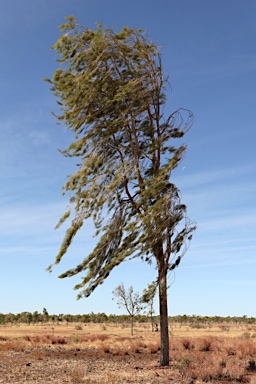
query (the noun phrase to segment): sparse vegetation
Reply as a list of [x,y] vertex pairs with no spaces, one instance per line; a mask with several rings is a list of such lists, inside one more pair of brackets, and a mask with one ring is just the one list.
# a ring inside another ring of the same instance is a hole
[[134,321],[135,317],[141,312],[142,308],[142,300],[138,292],[134,292],[134,290],[132,286],[131,286],[126,290],[123,283],[116,287],[112,293],[113,293],[113,299],[116,299],[119,308],[125,308],[125,309],[128,313],[131,320],[131,335],[133,335]]
[[159,334],[151,331],[151,325],[137,322],[133,338],[129,334],[129,327],[124,327],[120,324],[108,322],[107,330],[102,329],[102,323],[90,323],[79,329],[79,323],[68,324],[64,322],[56,325],[52,334],[52,322],[32,325],[20,323],[18,328],[8,324],[0,326],[0,357],[1,381],[7,383],[35,383],[42,384],[47,381],[53,383],[105,383],[108,376],[108,383],[145,383],[153,384],[168,383],[221,384],[256,383],[256,338],[245,338],[243,334],[249,326],[245,323],[229,323],[229,333],[223,333],[219,323],[211,323],[211,327],[197,328],[192,327],[188,324],[176,323],[172,321],[172,339],[170,351],[170,366],[165,369],[158,367],[160,349]]

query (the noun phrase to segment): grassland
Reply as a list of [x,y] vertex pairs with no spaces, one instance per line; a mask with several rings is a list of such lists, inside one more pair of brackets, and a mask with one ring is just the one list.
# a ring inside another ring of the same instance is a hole
[[147,384],[170,383],[198,384],[205,383],[256,383],[256,324],[170,324],[171,335],[170,340],[170,367],[159,368],[159,332],[152,332],[150,324],[136,324],[134,336],[130,336],[129,324],[77,324],[49,324],[32,325],[0,325],[0,383],[10,384],[23,383],[92,383],[116,383],[143,383]]

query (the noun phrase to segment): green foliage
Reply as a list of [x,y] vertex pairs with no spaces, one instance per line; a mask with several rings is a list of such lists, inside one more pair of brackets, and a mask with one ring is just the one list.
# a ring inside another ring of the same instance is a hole
[[156,295],[157,289],[157,282],[154,281],[150,284],[148,284],[148,287],[143,290],[142,296],[141,298],[141,302],[147,306],[147,313],[149,317],[150,315],[152,326],[152,332],[154,329],[153,321],[154,307],[154,300]]
[[[130,315],[117,315],[113,314],[107,315],[104,313],[95,313],[93,312],[85,314],[78,314],[74,315],[68,314],[56,314],[48,315],[48,320],[45,316],[44,309],[42,313],[36,311],[33,313],[29,312],[25,312],[14,314],[10,313],[6,314],[0,313],[0,324],[3,325],[9,323],[15,324],[20,323],[42,323],[48,321],[74,323],[116,323],[120,324],[125,323],[130,320]],[[236,324],[252,326],[256,324],[256,318],[252,317],[248,318],[242,317],[229,317],[211,316],[183,315],[181,316],[175,316],[169,317],[169,322],[173,324],[175,323],[181,325],[192,326],[196,324],[209,327],[213,324],[219,324],[223,327],[229,324]],[[138,313],[134,318],[136,322],[143,323],[149,322],[149,317]],[[157,322],[159,320],[159,316],[154,316]],[[253,333],[252,337],[255,337]]]
[[[174,141],[183,137],[193,123],[193,115],[189,110],[180,109],[165,118],[164,109],[168,79],[164,75],[158,46],[149,40],[143,31],[124,27],[119,33],[98,24],[96,30],[91,30],[79,24],[72,15],[61,28],[62,35],[53,47],[57,53],[60,66],[55,72],[52,80],[48,80],[60,106],[60,115],[56,117],[75,133],[75,140],[67,149],[61,152],[66,156],[77,156],[81,160],[77,170],[69,179],[63,188],[71,195],[70,202],[74,215],[54,263],[59,263],[86,219],[93,218],[99,240],[94,250],[75,268],[71,269],[60,275],[61,278],[73,276],[83,271],[86,276],[74,288],[80,290],[78,298],[89,296],[96,287],[103,282],[112,270],[124,260],[131,257],[140,257],[150,263],[155,261],[165,275],[178,266],[186,248],[186,241],[190,241],[195,227],[186,217],[186,206],[180,202],[180,194],[178,189],[170,180],[171,174],[181,160],[186,149],[186,145],[174,146]],[[62,217],[57,227],[63,223],[70,215],[70,208]]]

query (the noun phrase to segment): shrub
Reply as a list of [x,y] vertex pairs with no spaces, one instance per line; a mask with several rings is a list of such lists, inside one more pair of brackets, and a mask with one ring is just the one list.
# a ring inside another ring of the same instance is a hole
[[148,350],[152,353],[150,354],[154,354],[156,353],[160,350],[160,346],[159,342],[157,343],[148,343],[147,346]]
[[189,350],[194,349],[195,347],[194,343],[190,340],[188,339],[183,339],[181,342],[184,348],[184,349]]
[[244,332],[241,337],[245,339],[249,339],[251,337],[250,332]]
[[198,349],[200,350],[198,351],[204,352],[208,352],[213,350],[212,341],[212,339],[210,338],[205,338],[201,340],[200,344]]

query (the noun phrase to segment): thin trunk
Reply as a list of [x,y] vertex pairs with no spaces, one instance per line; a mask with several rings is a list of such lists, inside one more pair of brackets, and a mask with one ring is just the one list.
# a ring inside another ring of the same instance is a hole
[[169,344],[168,325],[168,321],[167,298],[167,278],[165,269],[164,264],[158,266],[159,289],[159,296],[160,318],[160,339],[161,343],[160,348],[160,366],[169,366]]
[[134,320],[133,315],[131,318],[131,336],[133,336],[133,332]]

